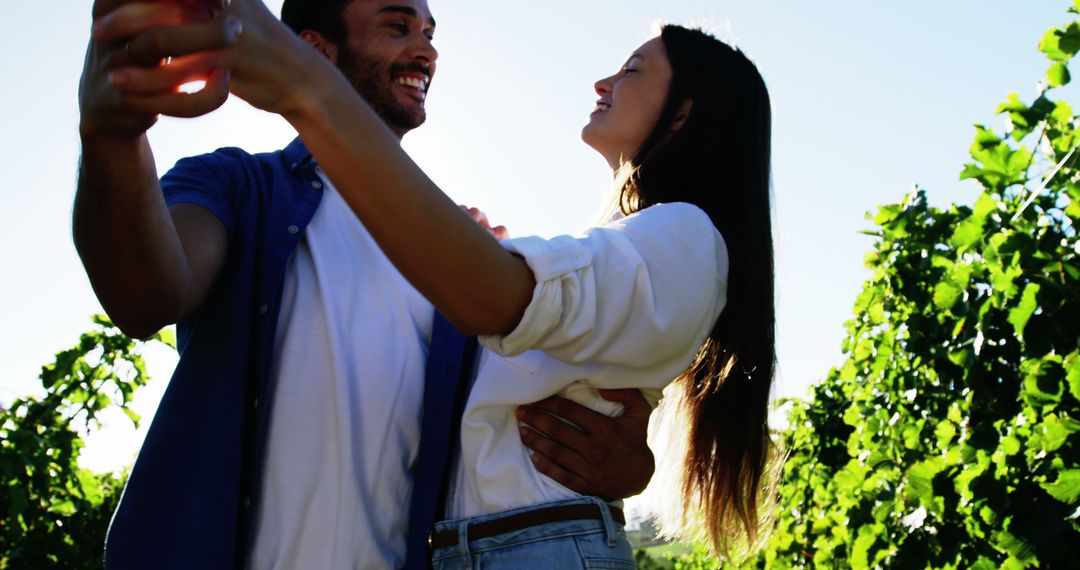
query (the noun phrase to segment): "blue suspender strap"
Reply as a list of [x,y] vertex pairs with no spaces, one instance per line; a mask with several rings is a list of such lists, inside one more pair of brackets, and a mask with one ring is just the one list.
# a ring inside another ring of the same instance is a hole
[[456,449],[461,417],[470,382],[467,376],[472,373],[472,363],[478,350],[475,337],[464,337],[440,313],[436,312],[434,321],[426,371],[421,432],[418,455],[414,470],[412,499],[410,509],[405,570],[421,570],[430,568],[430,554],[428,548],[428,533],[445,509],[444,501],[450,466],[448,459],[452,450]]

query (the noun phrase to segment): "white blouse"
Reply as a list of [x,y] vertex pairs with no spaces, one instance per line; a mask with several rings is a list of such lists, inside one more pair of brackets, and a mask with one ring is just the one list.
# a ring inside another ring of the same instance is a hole
[[505,240],[503,246],[525,258],[538,283],[521,321],[510,334],[481,336],[483,351],[476,380],[467,403],[461,426],[461,456],[448,514],[452,518],[466,517],[578,496],[573,492],[535,470],[521,441],[515,407],[558,394],[610,416],[621,414],[622,406],[599,397],[599,388],[638,388],[653,407],[658,403],[662,389],[690,365],[726,303],[728,257],[725,242],[704,211],[690,204],[672,203],[653,206],[577,237],[563,236],[548,240],[533,237]]

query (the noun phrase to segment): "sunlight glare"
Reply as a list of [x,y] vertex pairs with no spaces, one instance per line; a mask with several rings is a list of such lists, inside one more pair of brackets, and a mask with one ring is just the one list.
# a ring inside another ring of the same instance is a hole
[[191,94],[197,93],[204,89],[206,85],[206,80],[195,80],[183,84],[178,87],[177,91],[182,93]]

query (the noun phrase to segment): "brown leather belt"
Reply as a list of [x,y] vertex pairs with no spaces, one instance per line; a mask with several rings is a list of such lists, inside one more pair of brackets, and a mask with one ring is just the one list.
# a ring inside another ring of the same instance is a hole
[[[469,541],[485,538],[549,523],[576,520],[603,520],[601,509],[598,505],[567,505],[565,506],[555,506],[511,515],[479,523],[469,525],[467,532]],[[459,532],[455,530],[429,533],[428,541],[430,550],[453,546],[459,542]],[[620,524],[625,524],[625,518],[621,509],[614,507],[609,507],[613,520]]]

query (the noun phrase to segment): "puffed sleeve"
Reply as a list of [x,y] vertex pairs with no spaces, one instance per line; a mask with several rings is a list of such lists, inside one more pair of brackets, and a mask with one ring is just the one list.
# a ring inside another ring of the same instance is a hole
[[[522,256],[534,273],[537,283],[520,324],[508,334],[482,336],[481,344],[499,354],[509,356],[537,348],[566,363],[616,364],[627,369],[639,368],[680,370],[689,364],[711,330],[726,301],[728,261],[726,245],[707,215],[695,206],[681,202],[653,206],[606,226],[593,228],[580,237],[559,236],[551,240],[533,237],[504,240],[504,247]],[[671,381],[669,377],[656,379],[661,384]]]

